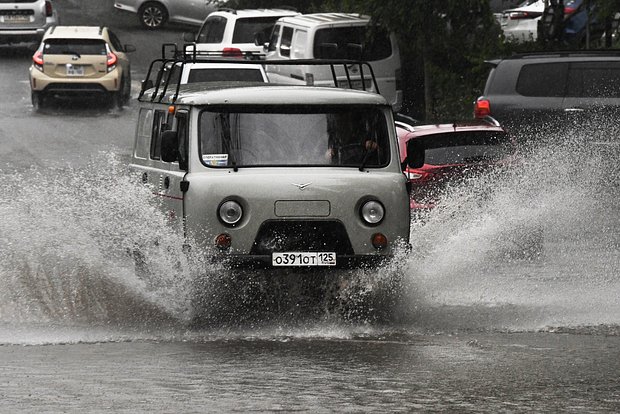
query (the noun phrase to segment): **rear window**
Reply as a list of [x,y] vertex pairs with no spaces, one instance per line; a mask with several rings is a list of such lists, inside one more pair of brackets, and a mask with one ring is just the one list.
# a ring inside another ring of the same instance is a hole
[[317,30],[315,36],[313,53],[315,58],[324,59],[350,59],[371,61],[375,61],[385,59],[392,55],[391,41],[387,32],[381,29],[371,30],[365,26],[359,26],[357,27],[327,28]]
[[264,82],[264,79],[260,70],[256,69],[245,69],[221,68],[215,69],[193,69],[189,72],[188,83],[203,82],[233,81]]
[[432,165],[471,164],[498,161],[504,159],[514,152],[515,148],[512,142],[509,138],[506,133],[498,131],[468,131],[465,132],[437,134],[415,139],[425,147],[425,163]]
[[568,66],[567,62],[561,62],[557,63],[529,64],[522,67],[517,81],[516,90],[520,95],[535,97],[563,97],[565,93],[565,89]]
[[254,43],[256,34],[258,33],[262,33],[264,39],[268,39],[274,26],[279,17],[275,16],[273,17],[249,18],[243,18],[237,19],[233,34],[232,43]]
[[44,52],[45,54],[68,55],[72,55],[76,54],[81,55],[107,55],[106,43],[102,40],[94,39],[49,39],[45,41]]

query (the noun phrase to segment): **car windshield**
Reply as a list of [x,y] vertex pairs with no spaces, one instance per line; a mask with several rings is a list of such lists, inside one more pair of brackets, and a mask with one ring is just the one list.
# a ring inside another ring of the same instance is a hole
[[288,105],[284,107],[280,106],[252,108],[224,108],[220,111],[205,110],[201,113],[199,126],[201,159],[206,166],[214,167],[291,166],[336,166],[377,168],[388,165],[390,155],[387,121],[384,110],[374,107],[338,107],[314,106],[292,107]]
[[105,56],[107,54],[106,45],[103,40],[91,39],[49,39],[45,41],[44,54],[51,54],[61,55],[65,54],[74,55],[74,54],[81,55],[101,55]]
[[432,165],[472,164],[481,163],[496,162],[504,159],[514,152],[514,146],[506,134],[500,131],[468,131],[466,132],[435,134],[419,139],[425,149],[425,163]]

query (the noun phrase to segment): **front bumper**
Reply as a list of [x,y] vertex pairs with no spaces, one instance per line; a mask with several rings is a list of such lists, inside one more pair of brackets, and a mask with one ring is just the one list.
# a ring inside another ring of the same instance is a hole
[[212,256],[211,261],[214,263],[218,263],[230,268],[255,269],[277,268],[318,269],[316,270],[337,269],[373,269],[381,267],[393,259],[393,255],[382,255],[378,254],[372,255],[338,255],[336,261],[336,266],[277,266],[272,266],[272,255],[231,255],[223,253],[218,255]]

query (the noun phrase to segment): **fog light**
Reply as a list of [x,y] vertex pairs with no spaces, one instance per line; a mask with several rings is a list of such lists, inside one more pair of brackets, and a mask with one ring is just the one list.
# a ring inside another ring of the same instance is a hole
[[388,243],[387,237],[384,234],[380,233],[377,233],[373,234],[371,239],[372,243],[373,246],[377,249],[381,250],[386,248]]
[[223,250],[230,248],[232,239],[230,235],[225,233],[222,233],[215,238],[215,244],[218,249]]
[[241,220],[243,213],[241,206],[235,201],[230,200],[221,204],[219,208],[219,216],[222,221],[226,224],[231,226],[237,224]]
[[366,223],[373,225],[380,223],[384,219],[385,211],[383,206],[380,202],[373,200],[364,203],[361,209],[361,216]]

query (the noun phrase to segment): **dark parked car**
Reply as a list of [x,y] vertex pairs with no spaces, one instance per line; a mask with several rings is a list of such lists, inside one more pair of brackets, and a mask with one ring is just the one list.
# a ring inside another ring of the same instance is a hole
[[609,116],[614,117],[620,108],[620,51],[599,50],[595,51],[561,52],[550,52],[515,55],[507,58],[489,61],[492,67],[482,96],[475,101],[474,117],[492,116],[512,131],[517,131],[525,126],[542,125],[546,128],[554,127],[559,128],[566,126],[583,124],[591,119]]

